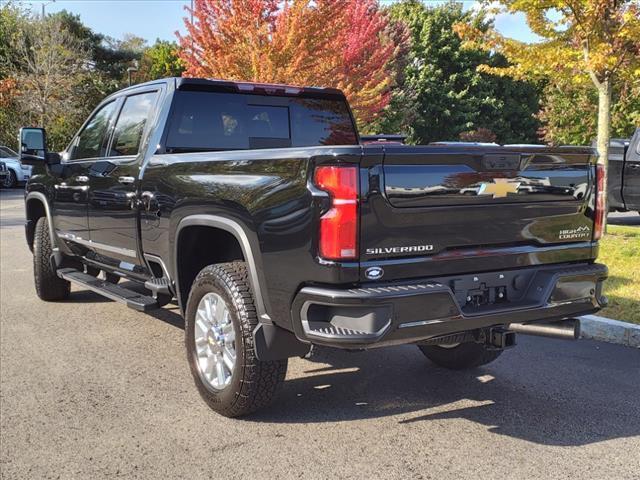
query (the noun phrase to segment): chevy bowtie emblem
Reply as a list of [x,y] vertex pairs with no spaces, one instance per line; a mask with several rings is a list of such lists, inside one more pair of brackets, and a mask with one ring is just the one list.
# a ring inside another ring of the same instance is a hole
[[507,179],[494,179],[494,183],[482,183],[478,192],[478,195],[493,195],[493,198],[502,198],[507,197],[507,193],[517,193],[520,182],[511,182]]

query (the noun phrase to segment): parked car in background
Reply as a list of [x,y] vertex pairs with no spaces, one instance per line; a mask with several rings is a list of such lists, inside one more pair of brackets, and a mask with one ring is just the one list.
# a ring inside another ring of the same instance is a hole
[[31,176],[32,167],[28,165],[22,165],[19,159],[19,155],[11,149],[5,146],[0,146],[0,158],[7,168],[7,173],[2,179],[2,186],[6,188],[15,188],[18,184],[25,183]]
[[640,126],[635,132],[631,139],[611,139],[609,151],[608,184],[609,211],[636,211],[640,213]]

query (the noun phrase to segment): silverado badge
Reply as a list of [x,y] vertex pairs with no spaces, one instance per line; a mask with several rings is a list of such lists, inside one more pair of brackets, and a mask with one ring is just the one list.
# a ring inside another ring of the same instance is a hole
[[478,191],[478,195],[493,195],[493,198],[506,198],[508,193],[517,193],[518,189],[520,185],[520,182],[510,182],[509,179],[494,179],[494,183],[485,182],[481,184]]

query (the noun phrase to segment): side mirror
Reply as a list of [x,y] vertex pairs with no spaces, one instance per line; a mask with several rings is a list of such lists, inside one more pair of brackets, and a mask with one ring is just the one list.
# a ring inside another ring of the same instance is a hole
[[62,158],[60,154],[56,152],[46,152],[45,160],[47,164],[52,165],[56,165],[61,163]]
[[32,127],[24,127],[20,129],[20,162],[29,165],[34,165],[46,162],[46,133],[44,129]]

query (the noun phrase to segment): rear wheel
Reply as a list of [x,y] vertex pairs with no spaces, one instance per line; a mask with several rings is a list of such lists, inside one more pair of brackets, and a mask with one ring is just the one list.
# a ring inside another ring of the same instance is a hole
[[258,323],[254,299],[249,285],[247,272],[244,261],[206,266],[198,275],[193,283],[187,304],[185,337],[189,364],[201,396],[213,410],[227,417],[237,417],[251,413],[270,404],[284,380],[287,366],[287,360],[261,361],[256,357],[252,333]]
[[34,280],[36,292],[39,298],[46,301],[64,300],[70,295],[70,283],[58,277],[51,261],[51,256],[53,252],[50,235],[49,234],[48,221],[46,217],[40,217],[36,223],[34,239],[33,258]]
[[481,366],[489,363],[497,359],[501,354],[503,350],[490,349],[486,346],[482,344],[473,342],[445,345],[418,345],[418,347],[427,358],[436,364],[445,368],[457,370],[469,369]]

